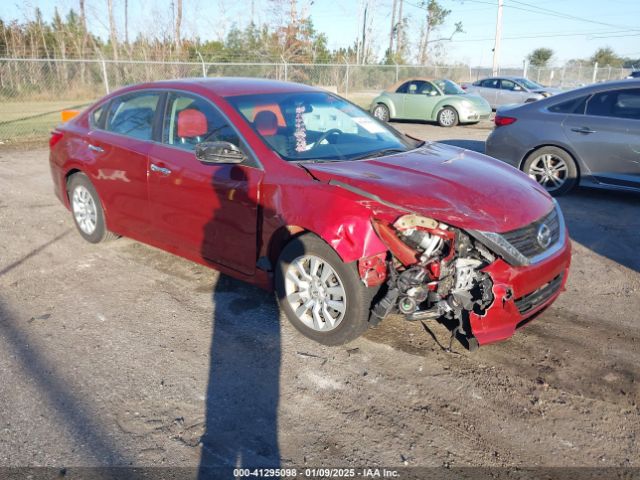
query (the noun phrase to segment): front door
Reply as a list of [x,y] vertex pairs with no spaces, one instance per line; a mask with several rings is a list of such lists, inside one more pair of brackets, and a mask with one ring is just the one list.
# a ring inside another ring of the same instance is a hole
[[196,159],[194,152],[195,144],[206,141],[229,141],[248,153],[246,147],[224,116],[214,105],[204,98],[186,93],[173,92],[168,95],[162,131],[162,143],[154,145],[149,154],[150,167],[149,176],[149,199],[152,206],[152,225],[169,249],[179,253],[198,256],[207,262],[223,265],[246,274],[254,274],[257,258],[258,192],[264,171],[250,164],[207,164]]
[[585,115],[568,115],[563,124],[564,130],[578,156],[582,159],[594,177],[600,182],[613,185],[635,187],[640,187],[640,87],[606,91],[593,95],[587,102]]
[[416,120],[435,120],[433,117],[433,111],[436,104],[441,97],[438,91],[432,83],[425,81],[415,81],[409,85],[407,93],[403,95],[405,118]]

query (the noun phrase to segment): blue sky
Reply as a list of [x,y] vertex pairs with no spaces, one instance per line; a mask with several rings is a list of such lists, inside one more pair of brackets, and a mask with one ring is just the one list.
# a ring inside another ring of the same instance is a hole
[[[640,0],[504,0],[503,27],[503,42],[500,64],[504,66],[519,66],[530,51],[538,47],[549,47],[555,51],[553,62],[558,65],[569,59],[589,57],[598,47],[609,46],[622,56],[640,57]],[[447,35],[452,31],[454,22],[461,21],[465,32],[454,37],[454,41],[443,44],[446,57],[450,62],[462,62],[474,65],[490,65],[492,60],[493,37],[495,29],[497,0],[440,0],[443,5],[452,11],[447,22],[440,30],[440,35]],[[214,38],[223,34],[235,23],[241,25],[248,22],[250,15],[251,0],[183,0],[185,5],[183,31],[196,34],[203,38]],[[360,30],[359,13],[362,0],[298,0],[299,9],[308,8],[317,29],[327,34],[331,47],[347,46],[353,43]],[[138,31],[157,32],[168,30],[171,23],[171,0],[129,0],[130,15],[130,38]],[[62,11],[77,7],[77,0],[30,0],[19,2],[15,0],[3,0],[0,6],[0,16],[5,20],[14,18],[23,19],[28,12],[37,6],[43,10],[45,17],[50,18],[55,4]],[[381,55],[387,45],[392,0],[368,0],[374,48]],[[96,32],[104,36],[106,32],[106,0],[86,0],[90,24]],[[417,42],[420,21],[425,11],[417,7],[422,0],[405,0],[404,13],[410,24],[410,40]],[[254,0],[257,20],[271,19],[273,14],[269,8],[273,0]],[[114,0],[120,27],[122,31],[124,0]],[[567,18],[565,16],[576,16],[590,21]]]

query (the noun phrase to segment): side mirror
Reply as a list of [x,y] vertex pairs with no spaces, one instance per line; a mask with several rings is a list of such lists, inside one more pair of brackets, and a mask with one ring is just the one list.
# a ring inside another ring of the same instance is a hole
[[515,91],[523,91],[523,88],[521,86],[517,85],[515,85],[513,89]]
[[440,94],[435,90],[431,90],[428,94],[428,96],[437,96]]
[[242,163],[246,157],[244,153],[235,145],[229,142],[223,141],[215,141],[213,142],[201,142],[195,146],[195,155],[198,160],[205,163],[236,164]]

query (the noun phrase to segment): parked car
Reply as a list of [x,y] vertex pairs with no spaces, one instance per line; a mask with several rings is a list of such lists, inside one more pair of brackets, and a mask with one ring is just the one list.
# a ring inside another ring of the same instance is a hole
[[640,79],[640,70],[636,70],[636,71],[629,72],[631,73],[625,78],[630,79]]
[[463,84],[462,87],[467,92],[482,96],[491,106],[493,110],[502,105],[528,103],[545,98],[560,92],[560,90],[542,86],[524,77],[517,77],[506,76],[502,77],[493,77],[479,80],[471,84]]
[[491,109],[486,101],[479,97],[467,94],[455,83],[448,79],[434,80],[417,78],[399,82],[393,85],[376,97],[371,104],[370,110],[376,118],[385,121],[396,119],[431,121],[437,121],[440,126],[447,127],[452,127],[458,124],[475,123],[490,117]]
[[128,87],[108,95],[71,120],[55,129],[50,140],[50,163],[56,196],[70,210],[81,237],[95,243],[121,235],[142,241],[267,289],[275,288],[281,308],[298,331],[328,346],[349,341],[394,311],[412,319],[445,318],[457,325],[455,330],[473,346],[505,339],[518,327],[555,300],[565,284],[570,261],[570,245],[560,208],[538,184],[502,162],[451,146],[411,140],[335,94],[299,84],[253,79],[216,78],[157,82]]
[[568,192],[576,185],[623,190],[640,190],[640,80],[623,80],[614,82],[596,84],[515,108],[498,109],[495,119],[496,127],[486,142],[486,153],[521,169],[553,195],[561,195]]

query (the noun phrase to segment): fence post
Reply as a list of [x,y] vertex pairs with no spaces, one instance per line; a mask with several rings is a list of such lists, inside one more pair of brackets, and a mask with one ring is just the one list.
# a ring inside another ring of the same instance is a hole
[[525,79],[527,77],[528,65],[528,63],[526,59],[524,60],[523,61],[523,71],[522,75]]
[[202,66],[202,71],[203,75],[202,75],[205,79],[207,76],[207,74],[205,64],[202,56],[198,50],[196,50],[196,52],[200,59]]
[[346,74],[345,97],[346,98],[348,99],[349,91],[349,72],[350,66],[347,60],[345,58],[346,70]]
[[595,62],[594,64],[592,80],[592,83],[595,83],[597,78],[598,64],[598,62]]
[[281,55],[281,59],[283,63],[284,71],[284,80],[287,81],[288,81],[288,66],[286,60],[283,55]]
[[105,59],[101,58],[102,69],[104,85],[105,85],[106,94],[110,94],[110,90],[107,72]]
[[399,67],[396,61],[394,59],[395,69],[395,82],[398,82],[399,80]]

